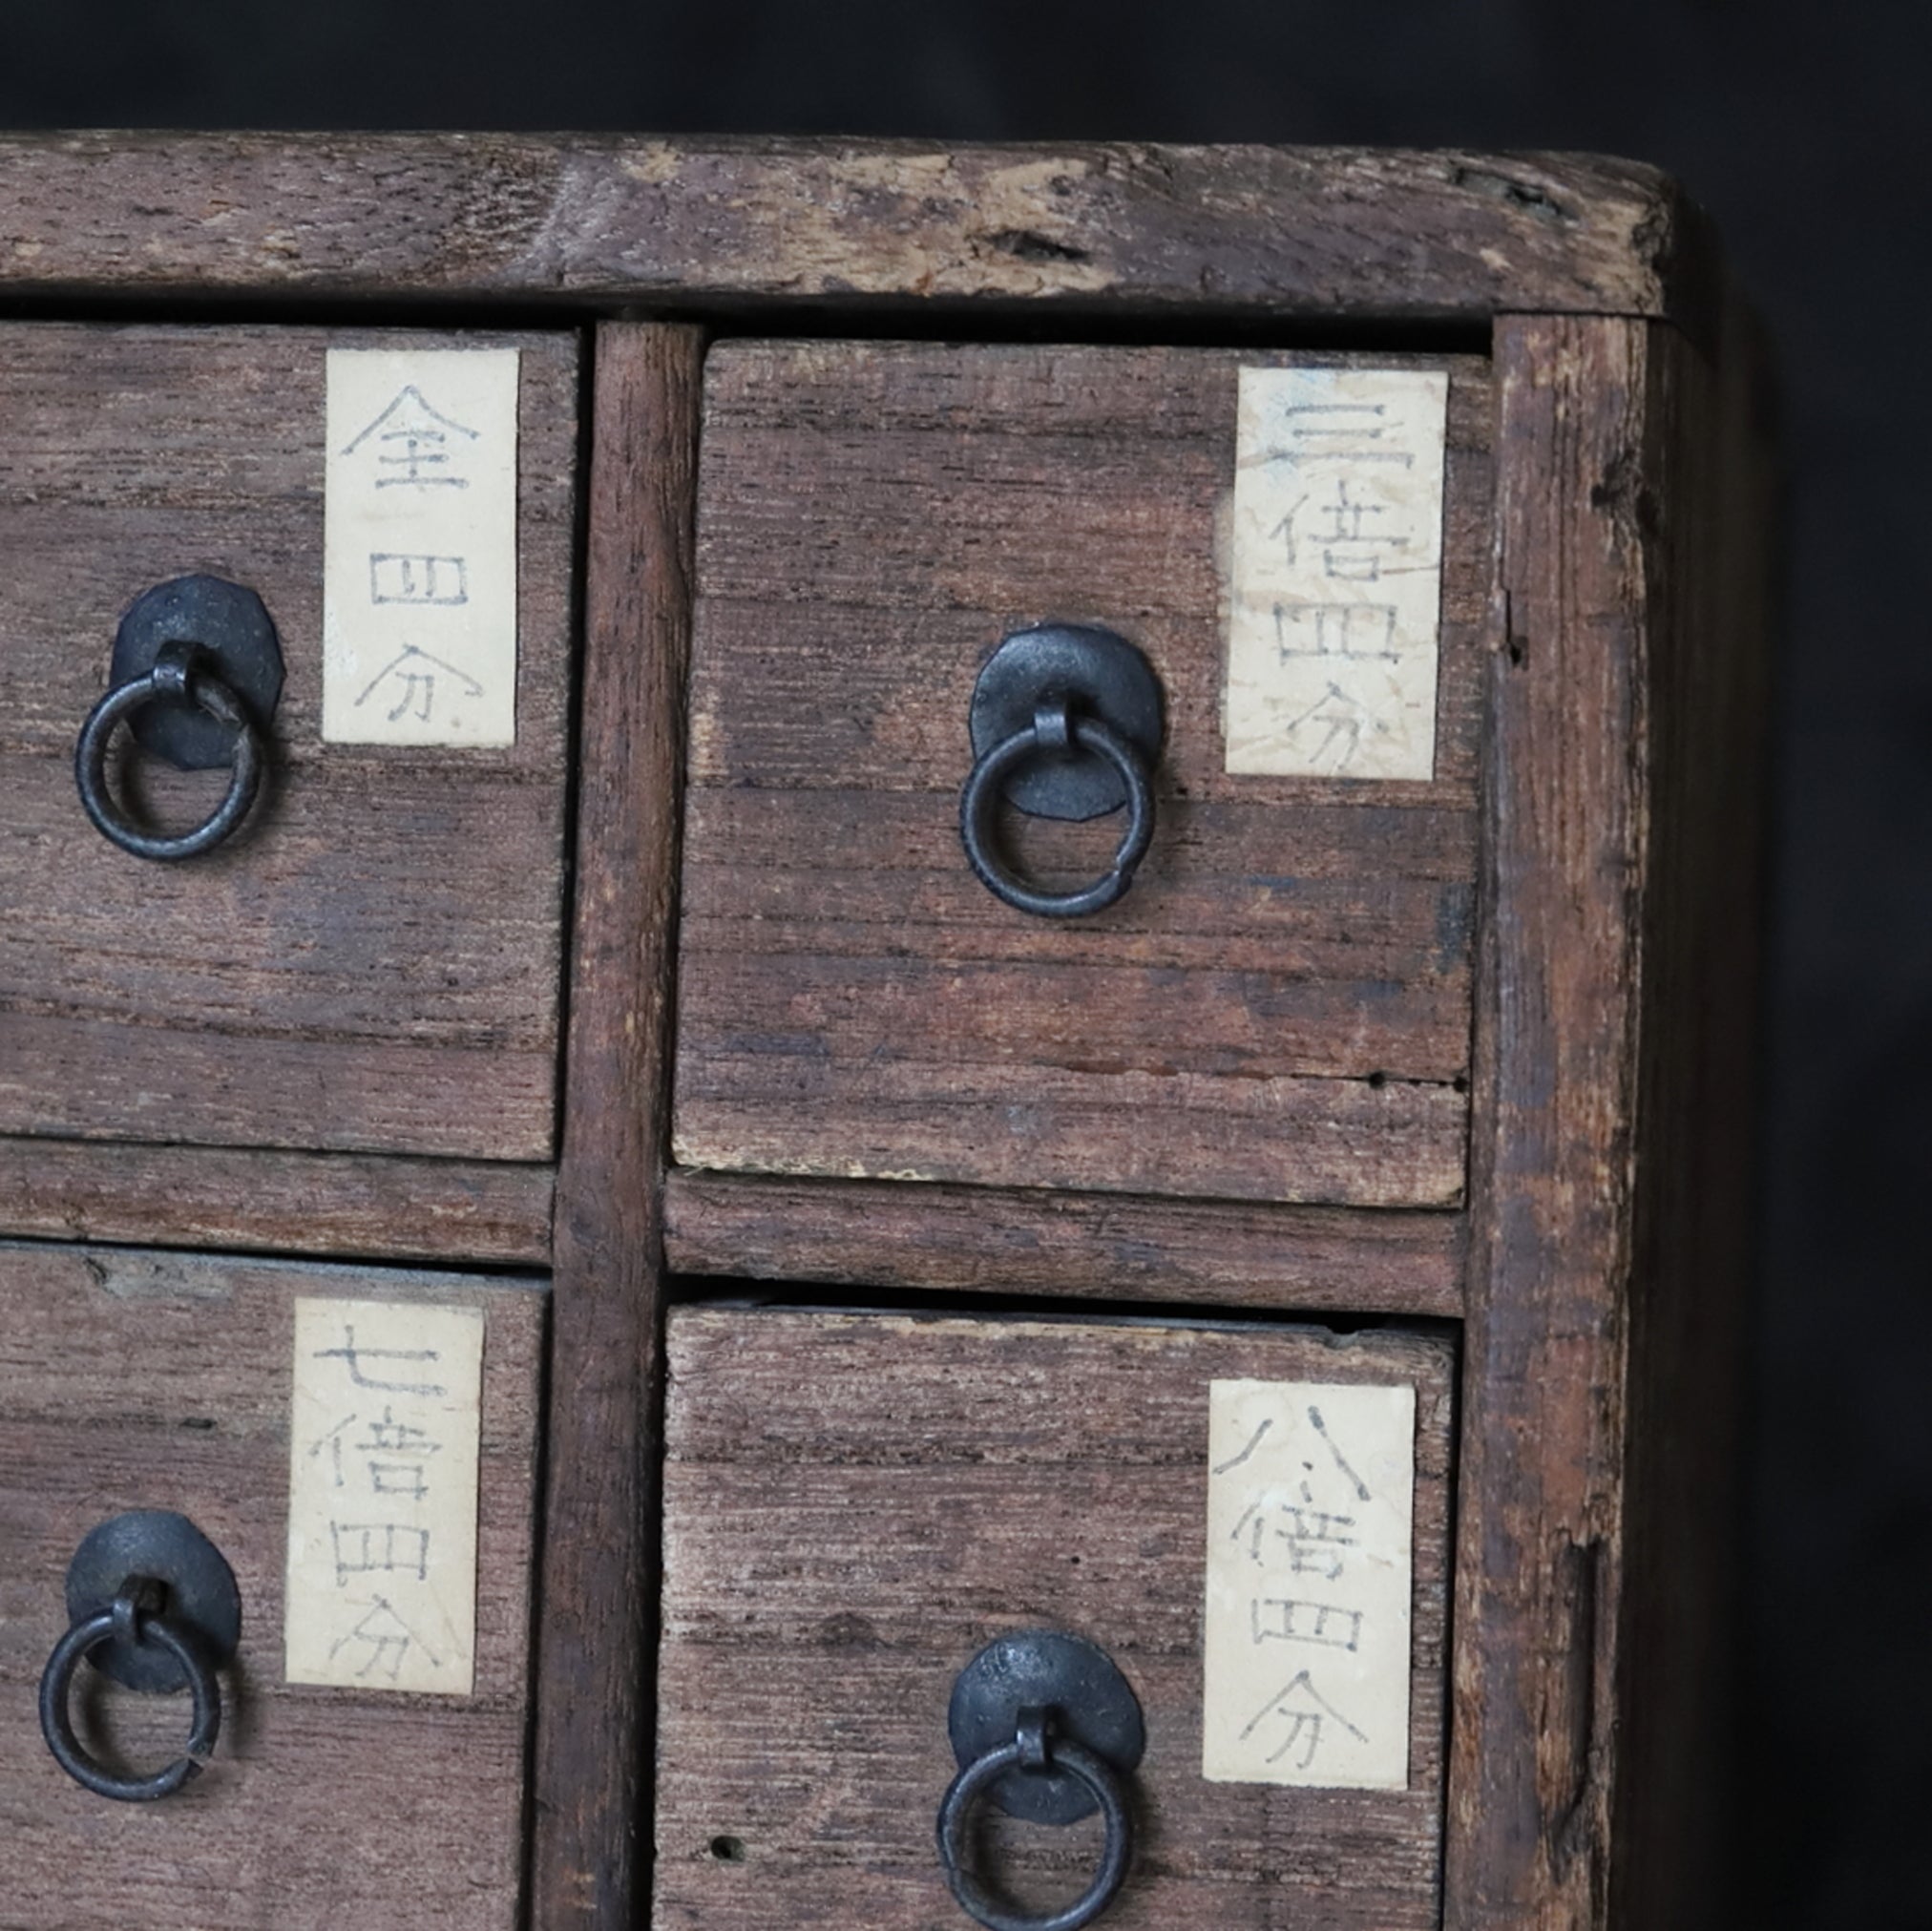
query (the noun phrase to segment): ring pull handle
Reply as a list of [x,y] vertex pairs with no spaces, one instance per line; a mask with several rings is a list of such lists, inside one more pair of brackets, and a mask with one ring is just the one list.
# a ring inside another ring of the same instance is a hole
[[[1151,842],[1156,815],[1152,780],[1164,735],[1166,708],[1158,681],[1143,653],[1117,634],[1091,626],[1045,625],[1008,636],[985,665],[976,685],[968,720],[976,760],[961,793],[959,831],[974,873],[1004,903],[1038,916],[1069,917],[1096,913],[1124,894]],[[1086,887],[1060,892],[1042,892],[1018,875],[998,851],[996,815],[1002,801],[1030,815],[1082,822],[1127,807],[1127,821],[1106,871]]]
[[[217,1669],[233,1656],[240,1629],[240,1600],[232,1571],[220,1553],[185,1517],[164,1511],[136,1511],[102,1522],[83,1541],[69,1568],[67,1589],[71,1626],[55,1645],[41,1678],[38,1704],[42,1733],[54,1759],[72,1778],[93,1794],[117,1801],[149,1802],[173,1795],[200,1774],[219,1736],[223,1710]],[[151,1774],[117,1774],[94,1755],[77,1735],[72,1710],[73,1682],[83,1662],[132,1689],[158,1694],[188,1689],[192,1700],[189,1732],[181,1754]]]
[[[123,1801],[152,1801],[174,1794],[200,1773],[219,1735],[222,1711],[219,1683],[190,1634],[159,1610],[167,1593],[156,1578],[127,1577],[109,1606],[70,1627],[52,1653],[40,1685],[39,1711],[43,1732],[55,1760],[75,1781],[97,1795]],[[192,1722],[183,1755],[150,1775],[116,1774],[100,1763],[77,1739],[70,1705],[72,1682],[80,1662],[109,1641],[158,1647],[184,1675],[192,1694]]]
[[[937,1856],[955,1900],[986,1931],[1078,1931],[1106,1911],[1124,1885],[1132,1860],[1134,1832],[1127,1779],[1144,1749],[1144,1729],[1139,1704],[1128,1683],[1102,1649],[1081,1638],[1046,1630],[1031,1630],[998,1640],[974,1658],[954,1685],[948,1727],[960,1769],[941,1801],[937,1822]],[[981,1800],[1031,1820],[1062,1825],[1100,1811],[1104,1834],[1099,1867],[1085,1891],[1071,1905],[1033,1915],[1003,1902],[972,1868],[969,1848],[973,1816]]]
[[[132,604],[117,631],[110,671],[110,687],[83,723],[75,749],[75,779],[81,802],[92,823],[118,849],[147,860],[175,861],[205,853],[232,834],[248,814],[260,791],[264,760],[262,730],[275,710],[283,681],[283,663],[274,625],[256,592],[213,577],[192,576],[154,587]],[[179,834],[161,834],[137,824],[107,781],[108,757],[115,732],[124,722],[141,745],[181,769],[229,766],[230,780],[222,800],[203,822]]]
[[[259,790],[262,762],[261,740],[232,692],[217,674],[198,661],[200,651],[194,644],[173,643],[165,646],[148,676],[110,690],[92,710],[83,726],[76,748],[75,770],[80,798],[91,821],[114,845],[135,856],[160,861],[179,860],[204,853],[226,838],[245,817]],[[176,835],[154,833],[136,825],[114,796],[106,777],[107,755],[116,726],[157,702],[171,699],[186,700],[235,732],[229,787],[213,813],[193,829]]]

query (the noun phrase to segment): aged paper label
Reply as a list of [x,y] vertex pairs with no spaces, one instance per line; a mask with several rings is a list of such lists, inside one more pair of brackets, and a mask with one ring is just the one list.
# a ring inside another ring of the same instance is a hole
[[1401,1789],[1408,1779],[1415,1410],[1414,1387],[1217,1380],[1210,1383],[1203,1774],[1209,1780],[1331,1788]]
[[1330,367],[1242,368],[1239,372],[1236,470],[1232,515],[1228,655],[1224,711],[1226,767],[1228,773],[1429,780],[1434,773],[1447,373]]
[[296,1300],[284,1642],[287,1682],[469,1695],[473,1682],[481,1373],[485,1315],[479,1310],[410,1303],[305,1298]]
[[332,350],[327,351],[323,737],[332,743],[500,746],[515,742],[517,350]]

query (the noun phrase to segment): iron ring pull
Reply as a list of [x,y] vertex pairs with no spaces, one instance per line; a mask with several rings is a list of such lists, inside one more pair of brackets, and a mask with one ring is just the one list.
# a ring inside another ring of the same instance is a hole
[[[1126,1795],[1115,1771],[1102,1757],[1068,1737],[1049,1737],[1047,1711],[1035,1706],[1019,1710],[1015,1740],[976,1757],[957,1774],[941,1803],[937,1828],[939,1858],[955,1900],[987,1931],[1076,1931],[1093,1921],[1109,1906],[1123,1885],[1132,1858],[1132,1821]],[[968,1829],[977,1799],[992,1784],[1015,1768],[1071,1772],[1096,1799],[1104,1822],[1104,1839],[1099,1870],[1087,1890],[1072,1903],[1048,1915],[1020,1914],[1003,1908],[967,1869],[965,1855]]]
[[[39,1688],[39,1714],[43,1733],[55,1761],[78,1783],[96,1795],[127,1802],[154,1801],[176,1793],[200,1773],[218,1737],[222,1717],[219,1682],[196,1640],[160,1611],[166,1591],[155,1579],[136,1576],[124,1581],[110,1606],[74,1624],[56,1645],[47,1664]],[[148,1776],[116,1776],[78,1742],[70,1709],[72,1683],[79,1663],[100,1645],[116,1639],[136,1644],[155,1644],[171,1657],[188,1682],[192,1697],[192,1725],[183,1755]]]
[[[1110,724],[1083,710],[1074,710],[1065,696],[1052,696],[1037,705],[1032,724],[993,745],[974,766],[960,797],[961,838],[974,874],[1002,901],[1019,911],[1041,916],[1073,917],[1102,911],[1124,896],[1152,840],[1156,807],[1148,769],[1137,748]],[[1128,819],[1107,871],[1091,884],[1074,892],[1053,893],[1039,892],[1015,875],[996,854],[994,816],[1004,781],[1035,756],[1064,751],[1071,746],[1102,755],[1111,764],[1126,788]]]
[[[115,845],[133,855],[153,860],[179,860],[201,854],[226,839],[247,814],[259,790],[262,763],[261,737],[234,692],[210,665],[195,643],[171,642],[161,647],[149,673],[109,690],[87,716],[76,745],[75,773],[81,801],[92,823]],[[115,727],[151,703],[164,698],[188,701],[235,732],[229,786],[220,805],[205,821],[179,835],[160,835],[141,829],[112,795],[105,773],[108,751]]]

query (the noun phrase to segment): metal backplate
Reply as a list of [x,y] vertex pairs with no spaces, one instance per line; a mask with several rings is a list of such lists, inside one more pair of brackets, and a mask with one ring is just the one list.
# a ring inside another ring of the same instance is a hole
[[[1139,750],[1149,772],[1158,762],[1164,735],[1164,702],[1160,682],[1144,654],[1125,639],[1100,627],[1050,624],[1010,634],[982,667],[971,703],[968,724],[976,761],[1013,735],[1030,729],[1040,704],[1060,698],[1109,724]],[[1040,750],[1009,778],[1002,792],[1009,804],[1029,815],[1081,822],[1119,809],[1126,801],[1126,786],[1107,759],[1074,746],[1062,751]]]
[[[170,1511],[131,1511],[100,1523],[82,1541],[67,1571],[66,1595],[70,1623],[80,1623],[110,1607],[125,1580],[135,1576],[152,1577],[165,1587],[162,1614],[199,1643],[212,1667],[223,1666],[235,1652],[241,1630],[241,1599],[232,1570],[220,1552],[187,1518]],[[171,1693],[187,1688],[185,1675],[158,1643],[131,1645],[116,1640],[97,1645],[89,1654],[92,1665],[124,1687],[148,1693]]]
[[[1105,1652],[1085,1639],[1051,1630],[1028,1630],[996,1640],[977,1654],[956,1678],[948,1709],[949,1736],[960,1768],[1015,1740],[1020,1710],[1033,1705],[1049,1711],[1049,1756],[1053,1735],[1071,1736],[1124,1775],[1137,1767],[1144,1749],[1144,1716],[1132,1689]],[[1040,1823],[1068,1824],[1094,1813],[1099,1805],[1082,1781],[1065,1772],[1014,1770],[993,1786],[989,1798],[1011,1816]]]
[[[120,620],[111,660],[110,683],[116,687],[147,678],[162,646],[171,642],[198,644],[209,666],[232,691],[252,723],[264,735],[275,711],[284,682],[284,662],[275,627],[260,597],[251,589],[207,575],[190,575],[157,585],[138,597]],[[135,714],[130,728],[142,747],[181,769],[214,768],[231,763],[235,732],[196,704],[176,698],[157,698]]]

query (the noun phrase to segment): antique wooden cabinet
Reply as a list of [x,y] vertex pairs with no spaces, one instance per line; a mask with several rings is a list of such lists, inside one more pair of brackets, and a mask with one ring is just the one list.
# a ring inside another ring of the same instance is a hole
[[[1724,1893],[1730,1561],[1743,1288],[1771,483],[1764,359],[1694,208],[1648,169],[1580,157],[510,137],[77,136],[0,141],[0,1723],[8,1912],[32,1924],[120,1922],[131,1903],[209,1923],[762,1926],[1045,1923],[1104,1879],[1103,1922],[1378,1930],[1708,1925]],[[127,1512],[189,1517],[233,1573],[241,1631],[185,1698],[112,1688],[103,1670],[178,1641],[191,1590],[124,1557],[92,1597],[67,1567],[89,1532]],[[461,1560],[431,1572],[426,1496],[454,1465],[411,1400],[455,1400],[443,1347],[371,1340],[375,1321],[453,1321],[482,1353],[464,1419],[475,1465],[435,1523]],[[167,1760],[196,1724],[179,1789],[137,1807],[81,1786]],[[268,626],[273,690],[228,697],[228,637]],[[413,1586],[464,1634],[460,1669],[402,1618]],[[172,768],[169,705],[218,738],[203,769]]]

